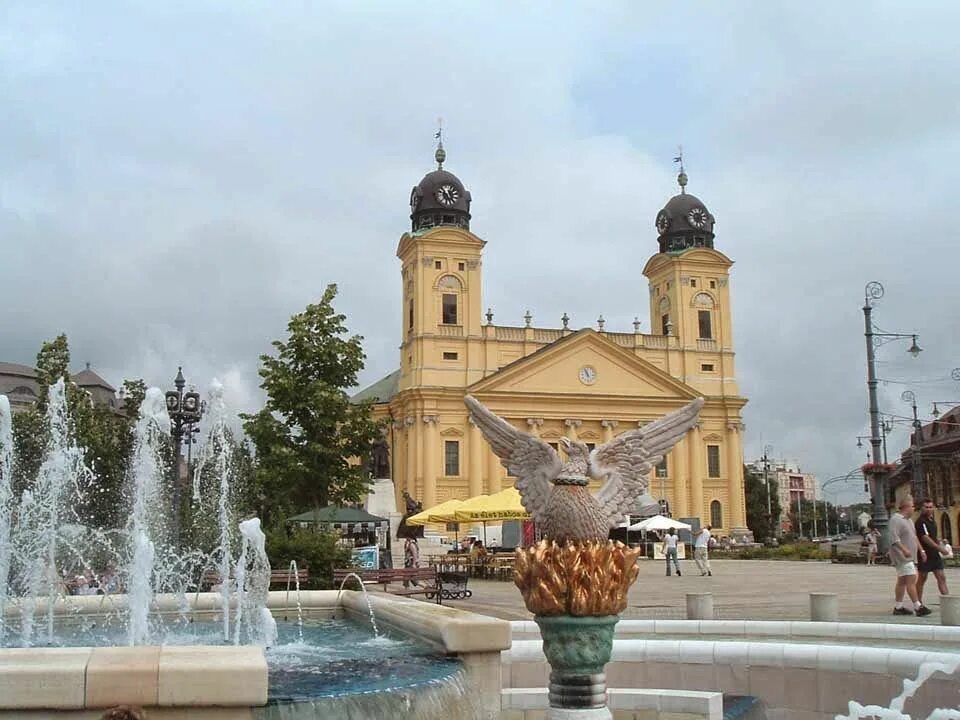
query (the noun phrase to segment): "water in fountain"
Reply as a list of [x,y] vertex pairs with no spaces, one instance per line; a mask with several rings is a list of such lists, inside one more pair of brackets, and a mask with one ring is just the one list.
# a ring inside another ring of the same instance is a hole
[[11,559],[10,528],[13,495],[12,482],[13,456],[12,414],[8,398],[4,395],[0,395],[0,646],[2,646],[5,632],[5,612],[7,601],[7,581],[9,576]]
[[239,526],[241,535],[241,552],[236,568],[236,579],[238,596],[236,623],[234,629],[234,643],[239,644],[241,637],[241,627],[245,631],[248,641],[268,647],[275,645],[277,637],[277,628],[275,620],[267,607],[271,570],[265,547],[265,536],[261,529],[259,517],[242,521]]
[[82,567],[89,567],[82,555],[82,543],[75,542],[82,529],[74,510],[81,495],[81,485],[92,481],[92,474],[84,464],[82,452],[73,439],[68,416],[64,382],[62,378],[49,388],[46,420],[50,431],[46,455],[31,489],[23,491],[17,511],[17,532],[11,539],[16,585],[24,590],[25,598],[21,609],[23,645],[30,645],[33,641],[33,624],[38,598],[45,592],[47,617],[47,642],[53,641],[54,604],[61,592],[61,579],[58,567],[68,568],[78,564]]
[[[911,720],[911,716],[904,713],[905,703],[915,695],[925,682],[938,673],[949,676],[960,671],[960,660],[952,660],[948,662],[926,662],[921,665],[916,679],[905,678],[899,695],[892,699],[888,707],[876,705],[863,705],[855,701],[849,701],[849,712],[847,716],[837,715],[835,720],[861,720],[873,718],[880,720]],[[926,720],[960,720],[960,709],[940,708],[932,711]]]
[[218,546],[215,552],[220,585],[223,631],[224,640],[230,640],[230,584],[229,580],[232,563],[231,478],[232,445],[229,438],[228,421],[223,385],[214,378],[209,393],[208,411],[211,425],[207,439],[201,450],[193,481],[193,503],[198,507],[203,499],[201,492],[201,476],[205,467],[212,467],[217,483],[216,489],[217,495]]
[[376,639],[380,636],[376,621],[372,604],[368,593],[361,577],[355,573],[349,573],[342,579],[338,592],[338,603],[346,582],[351,579],[356,579],[364,596],[368,610],[371,624]]
[[161,457],[161,448],[170,426],[163,393],[157,388],[149,388],[139,410],[139,418],[136,426],[132,475],[134,491],[133,508],[129,524],[131,547],[131,560],[126,573],[127,579],[129,616],[128,641],[130,645],[144,644],[150,640],[149,613],[155,592],[157,545],[163,541],[164,530],[160,481],[164,474],[164,467]]
[[[295,586],[295,592],[297,611],[297,622],[299,641],[303,642],[303,611],[301,599],[300,577],[296,561],[292,560],[289,564],[287,581],[286,594],[285,609],[289,608],[289,598],[292,582]],[[288,619],[285,612],[284,620]]]

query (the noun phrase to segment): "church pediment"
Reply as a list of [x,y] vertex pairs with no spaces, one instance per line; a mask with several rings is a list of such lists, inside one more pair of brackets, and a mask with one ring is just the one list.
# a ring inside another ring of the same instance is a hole
[[516,361],[469,387],[471,393],[494,392],[543,393],[555,395],[609,395],[627,397],[692,399],[700,396],[697,391],[629,351],[614,344],[592,329],[585,329],[553,343],[526,357]]

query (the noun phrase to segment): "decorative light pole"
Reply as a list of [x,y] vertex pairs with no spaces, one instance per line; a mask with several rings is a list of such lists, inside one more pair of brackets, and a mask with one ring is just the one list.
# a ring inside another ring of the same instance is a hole
[[880,415],[877,398],[876,347],[884,342],[896,339],[911,338],[911,346],[907,351],[915,358],[923,350],[917,345],[917,334],[891,333],[877,332],[872,320],[872,302],[881,299],[884,294],[884,288],[879,282],[873,281],[865,285],[865,301],[863,309],[867,358],[867,378],[871,432],[870,437],[872,461],[863,469],[871,486],[874,511],[873,516],[874,524],[880,532],[881,550],[885,550],[885,532],[889,517],[886,506],[886,463],[881,463],[881,452]]
[[[893,420],[890,418],[883,418],[881,421],[882,444],[883,458],[884,465],[888,463],[887,454],[887,436],[893,429]],[[857,447],[862,449],[863,445],[862,440],[869,440],[871,436],[857,436]]]
[[771,496],[769,478],[769,453],[773,450],[773,446],[768,444],[763,447],[763,455],[762,459],[764,466],[764,481],[766,490],[767,502],[767,515],[768,527],[773,527],[774,536],[779,539],[781,532],[779,516],[775,524],[773,524]]
[[179,547],[180,535],[181,489],[180,467],[182,446],[184,442],[192,443],[194,434],[200,431],[196,425],[200,420],[205,410],[205,403],[201,401],[199,393],[192,390],[185,392],[186,382],[182,372],[182,367],[178,367],[178,372],[174,382],[176,390],[165,392],[166,406],[171,424],[171,435],[173,442],[174,456],[172,470],[172,539],[175,547]]
[[921,450],[922,438],[922,424],[919,420],[915,392],[906,389],[901,395],[901,400],[911,405],[913,414],[912,426],[914,430],[911,446],[912,454],[912,485],[915,498],[920,503],[926,496],[924,478],[922,468]]

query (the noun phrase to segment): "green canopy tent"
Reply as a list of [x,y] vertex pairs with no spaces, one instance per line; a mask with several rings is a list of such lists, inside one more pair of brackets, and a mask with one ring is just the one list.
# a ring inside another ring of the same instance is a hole
[[387,547],[389,547],[389,519],[371,514],[360,508],[329,506],[315,511],[311,510],[286,519],[286,523],[297,527],[326,526],[335,529],[342,538],[348,537],[354,539],[365,536],[375,544],[379,544],[377,538],[377,528],[383,528]]
[[294,516],[287,519],[287,523],[295,523],[301,525],[307,525],[318,524],[322,525],[337,524],[341,525],[365,523],[372,524],[389,523],[389,519],[373,515],[362,509],[349,507],[327,506],[316,511],[312,510]]

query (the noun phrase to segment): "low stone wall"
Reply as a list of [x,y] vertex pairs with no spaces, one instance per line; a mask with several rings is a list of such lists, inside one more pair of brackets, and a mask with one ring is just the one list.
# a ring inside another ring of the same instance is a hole
[[[747,621],[732,626],[724,621],[620,621],[615,638],[611,662],[607,666],[607,684],[611,689],[644,688],[709,691],[758,696],[765,702],[769,719],[828,720],[838,713],[848,713],[850,700],[887,707],[903,689],[904,679],[915,679],[925,663],[939,663],[947,669],[960,662],[960,647],[947,627],[868,624],[855,629],[836,623],[766,623],[759,627]],[[515,640],[511,649],[502,653],[502,682],[504,688],[541,688],[547,686],[549,671],[533,622],[514,623]],[[960,673],[935,673],[906,704],[905,711],[915,717],[926,717],[932,709],[960,707]],[[914,650],[901,647],[870,647],[870,639],[934,643],[938,650]],[[744,640],[711,640],[710,635],[729,635],[739,628]],[[749,641],[750,633],[764,636],[768,642]],[[791,642],[789,637],[815,639],[807,643]],[[840,633],[848,633],[849,644],[841,644]],[[654,636],[645,640],[636,636],[643,632]],[[674,639],[655,639],[657,635],[674,635]],[[680,634],[690,639],[675,639]]]
[[[267,700],[267,665],[262,648],[249,646],[169,646],[163,647],[33,648],[0,648],[0,720],[43,717],[98,718],[103,709],[129,703],[149,709],[150,719],[251,720]],[[430,603],[371,592],[369,598],[378,624],[424,640],[441,652],[458,657],[463,662],[466,686],[477,714],[468,720],[494,720],[500,716],[500,652],[511,645],[511,629],[508,622]],[[304,591],[298,595],[303,618],[350,617],[361,623],[369,621],[369,608],[362,592]],[[57,601],[53,608],[58,622],[115,615],[125,609],[126,597],[120,595],[72,597]],[[214,621],[222,619],[222,597],[215,593],[200,593],[191,597],[190,619]],[[272,591],[267,605],[276,617],[296,621],[298,594]],[[154,610],[168,616],[180,613],[176,596],[157,597]],[[6,614],[15,626],[18,619],[16,608]],[[37,621],[46,615],[45,604],[37,608]]]
[[[722,694],[718,692],[632,689],[608,690],[608,706],[615,720],[723,720]],[[547,688],[535,689],[508,689],[503,691],[503,709],[500,720],[543,720],[549,701]]]
[[217,708],[217,718],[250,718],[252,707],[263,705],[267,702],[267,666],[262,649],[257,647],[195,647],[14,648],[0,649],[0,717],[38,717],[29,711],[47,710],[76,711],[103,709],[125,704],[154,708]]

